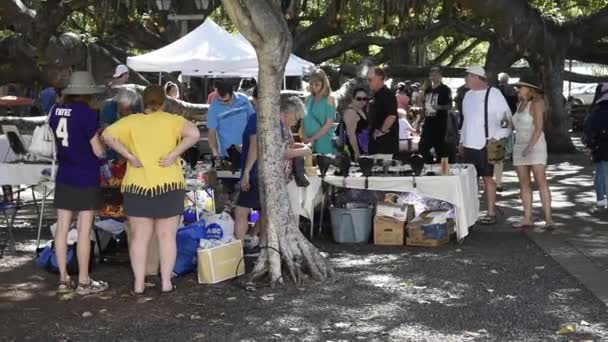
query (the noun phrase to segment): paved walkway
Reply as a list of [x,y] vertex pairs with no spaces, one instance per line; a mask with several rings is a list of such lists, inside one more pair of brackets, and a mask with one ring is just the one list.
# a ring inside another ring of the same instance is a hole
[[[596,208],[593,184],[593,167],[579,140],[575,139],[579,152],[575,154],[551,156],[549,161],[548,174],[553,199],[554,219],[558,228],[552,233],[542,233],[543,217],[538,192],[534,192],[534,215],[537,220],[538,228],[526,234],[570,273],[583,283],[601,300],[608,306],[608,210]],[[503,223],[492,230],[512,230],[510,224],[518,220],[523,213],[519,199],[517,177],[512,167],[507,167],[505,174],[505,190],[499,197],[499,205],[505,213]]]

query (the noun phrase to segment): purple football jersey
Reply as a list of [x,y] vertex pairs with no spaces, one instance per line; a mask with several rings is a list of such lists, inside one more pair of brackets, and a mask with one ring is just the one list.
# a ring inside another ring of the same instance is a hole
[[58,169],[55,182],[75,187],[94,187],[100,185],[100,170],[101,162],[94,153],[89,141],[94,137],[100,127],[96,112],[84,103],[71,103],[55,106],[50,115],[49,124],[55,136]]

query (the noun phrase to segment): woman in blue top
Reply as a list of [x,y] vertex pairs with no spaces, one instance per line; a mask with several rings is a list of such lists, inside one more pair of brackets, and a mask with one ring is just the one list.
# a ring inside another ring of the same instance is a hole
[[333,125],[336,118],[336,108],[335,99],[330,95],[331,91],[330,84],[326,74],[322,69],[318,69],[312,73],[310,80],[310,89],[311,95],[306,98],[305,103],[306,114],[303,120],[302,141],[306,144],[312,144],[312,149],[314,153],[325,154],[335,154],[335,148],[333,142],[334,134]]

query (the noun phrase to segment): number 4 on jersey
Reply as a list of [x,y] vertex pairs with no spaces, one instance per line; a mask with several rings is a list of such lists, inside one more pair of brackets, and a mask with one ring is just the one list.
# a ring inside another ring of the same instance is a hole
[[67,147],[69,146],[68,139],[69,134],[68,136],[67,118],[60,118],[57,126],[56,133],[57,138],[61,139],[62,145],[62,146]]

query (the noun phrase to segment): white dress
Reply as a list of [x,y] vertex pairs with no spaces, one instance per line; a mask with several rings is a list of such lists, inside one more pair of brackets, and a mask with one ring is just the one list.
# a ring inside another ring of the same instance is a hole
[[521,112],[519,111],[514,114],[512,118],[512,122],[515,130],[515,142],[513,148],[513,166],[547,165],[547,147],[544,133],[542,133],[534,146],[524,158],[523,151],[527,147],[534,130],[534,124],[533,117],[530,111],[531,101]]

